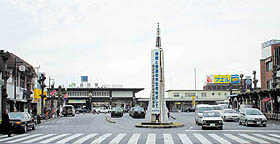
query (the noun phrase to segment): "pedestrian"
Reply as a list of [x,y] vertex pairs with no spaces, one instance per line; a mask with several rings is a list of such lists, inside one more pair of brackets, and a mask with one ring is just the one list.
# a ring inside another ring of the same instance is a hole
[[57,109],[57,117],[59,117],[59,109]]
[[8,114],[8,110],[5,110],[5,113],[3,114],[2,123],[4,130],[5,134],[8,134],[8,137],[11,137],[12,129],[12,128]]

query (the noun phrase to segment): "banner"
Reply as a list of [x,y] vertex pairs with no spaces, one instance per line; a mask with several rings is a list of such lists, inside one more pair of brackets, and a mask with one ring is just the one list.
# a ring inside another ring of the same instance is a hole
[[160,49],[154,49],[153,48],[151,57],[152,75],[152,107],[152,114],[159,114],[160,112],[159,102],[160,88],[160,77],[161,73],[160,66]]
[[207,76],[207,83],[240,83],[239,76],[240,75],[211,75]]

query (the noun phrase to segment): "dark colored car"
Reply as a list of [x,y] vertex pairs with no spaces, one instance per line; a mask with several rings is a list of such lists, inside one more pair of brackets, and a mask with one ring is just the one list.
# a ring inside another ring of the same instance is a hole
[[30,114],[26,112],[11,112],[9,113],[8,113],[10,121],[12,125],[13,130],[16,132],[26,133],[28,129],[36,130],[35,129],[36,124],[35,124],[34,120]]
[[123,109],[119,107],[113,107],[111,113],[111,117],[122,117],[123,115]]
[[145,118],[145,111],[143,107],[135,107],[131,108],[131,109],[129,113],[130,116],[134,118]]

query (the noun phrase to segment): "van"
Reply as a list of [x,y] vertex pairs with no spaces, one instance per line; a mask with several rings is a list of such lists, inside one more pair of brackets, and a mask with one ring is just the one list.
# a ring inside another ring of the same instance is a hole
[[203,112],[205,111],[209,111],[213,110],[212,106],[207,104],[200,104],[196,106],[195,113],[195,123],[199,125],[202,124],[201,120],[203,116]]
[[70,105],[64,105],[63,107],[63,111],[62,112],[63,116],[69,116],[67,115],[75,116],[75,111],[74,106]]

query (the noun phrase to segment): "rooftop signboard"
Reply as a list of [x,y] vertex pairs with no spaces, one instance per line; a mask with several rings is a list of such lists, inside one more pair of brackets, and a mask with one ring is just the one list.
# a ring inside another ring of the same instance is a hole
[[211,75],[207,76],[207,83],[240,83],[239,79],[239,75],[235,74],[236,75]]

